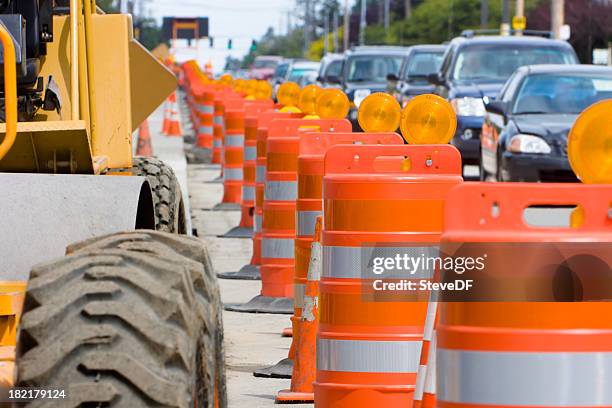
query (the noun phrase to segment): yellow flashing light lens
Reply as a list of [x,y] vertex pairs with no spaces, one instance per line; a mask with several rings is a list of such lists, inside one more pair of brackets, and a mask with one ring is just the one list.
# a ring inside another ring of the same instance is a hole
[[297,106],[299,101],[300,93],[300,88],[298,84],[294,82],[286,82],[279,86],[277,96],[278,102],[283,106]]
[[233,77],[229,74],[226,73],[221,76],[218,81],[219,81],[220,84],[228,86],[231,86],[233,82]]
[[330,88],[322,91],[317,98],[316,105],[316,112],[319,117],[323,119],[343,119],[347,117],[350,109],[350,102],[345,93],[338,89]]
[[253,79],[249,79],[251,80],[247,80],[246,83],[244,90],[248,96],[254,96],[256,90],[257,84],[258,81]]
[[237,92],[243,92],[245,88],[246,84],[246,80],[239,78],[234,81],[234,90]]
[[612,122],[609,117],[612,110],[612,100],[608,99],[591,105],[579,115],[568,135],[568,156],[571,168],[577,176],[583,183],[594,184],[612,184]]
[[279,112],[284,113],[302,113],[301,111],[298,107],[289,105],[290,106],[285,106],[280,109]]
[[449,143],[456,131],[457,122],[455,113],[451,105],[443,98],[439,96],[431,94],[426,94],[417,96],[410,100],[402,111],[401,116],[400,126],[403,137],[409,144],[445,144]]
[[361,103],[358,112],[358,122],[361,128],[366,132],[392,132],[396,131],[399,125],[401,112],[401,107],[395,98],[388,94],[384,93],[376,93],[368,95]]
[[314,84],[311,84],[306,86],[301,90],[298,103],[298,107],[307,115],[311,115],[316,113],[316,104],[317,98],[322,90],[320,87]]
[[272,86],[266,81],[260,80],[262,81],[258,81],[256,87],[254,95],[256,100],[263,100],[270,99],[272,96]]

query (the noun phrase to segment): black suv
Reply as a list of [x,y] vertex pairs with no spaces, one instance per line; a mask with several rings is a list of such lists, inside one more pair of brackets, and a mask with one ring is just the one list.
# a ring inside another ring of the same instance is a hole
[[479,164],[480,134],[485,114],[485,102],[496,97],[508,78],[521,66],[539,64],[578,64],[578,59],[572,47],[564,41],[532,36],[474,36],[468,32],[450,42],[438,73],[430,75],[429,81],[436,86],[435,92],[449,100],[457,115],[457,130],[452,142],[461,152],[464,164]]
[[359,129],[357,122],[357,110],[360,104],[369,94],[377,92],[385,92],[387,89],[387,76],[390,74],[398,75],[402,62],[408,51],[408,47],[374,46],[362,46],[358,47],[354,47],[345,52],[343,71],[342,77],[340,81],[342,88],[352,103],[349,117],[355,130]]
[[415,96],[426,93],[430,93],[434,91],[434,86],[428,82],[429,75],[438,71],[440,67],[447,45],[416,45],[410,47],[401,67],[399,76],[392,74],[388,74],[389,88],[389,92],[397,99],[401,106],[405,106],[406,103]]

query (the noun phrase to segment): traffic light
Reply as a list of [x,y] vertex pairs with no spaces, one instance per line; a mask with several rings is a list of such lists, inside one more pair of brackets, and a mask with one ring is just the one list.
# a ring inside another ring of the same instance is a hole
[[227,48],[229,50],[231,50],[233,47],[232,39],[228,39]]
[[251,46],[250,49],[251,52],[255,52],[257,48],[257,42],[256,40],[252,40]]
[[209,44],[210,48],[214,48],[214,41],[213,37],[209,37]]

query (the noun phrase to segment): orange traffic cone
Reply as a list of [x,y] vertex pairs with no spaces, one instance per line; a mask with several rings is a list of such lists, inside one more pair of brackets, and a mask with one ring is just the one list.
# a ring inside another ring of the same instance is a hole
[[293,370],[290,389],[280,391],[276,398],[276,403],[298,403],[314,401],[313,383],[315,379],[316,367],[316,337],[318,326],[318,309],[317,304],[318,300],[318,284],[321,273],[322,256],[321,243],[322,215],[316,219],[314,240],[311,245],[311,254],[308,272],[308,278],[305,290],[303,311],[300,317],[299,334],[295,336],[296,342]]
[[181,136],[182,132],[180,127],[178,106],[176,96],[176,92],[173,92],[170,96],[169,103],[170,101],[170,113],[168,129],[166,133],[167,136]]
[[172,95],[171,95],[166,99],[164,109],[164,117],[163,121],[162,130],[161,129],[162,134],[168,134],[170,127],[171,107],[172,103],[171,103],[170,99]]
[[138,140],[136,152],[136,156],[144,156],[148,157],[152,156],[152,149],[150,133],[147,119],[139,126]]

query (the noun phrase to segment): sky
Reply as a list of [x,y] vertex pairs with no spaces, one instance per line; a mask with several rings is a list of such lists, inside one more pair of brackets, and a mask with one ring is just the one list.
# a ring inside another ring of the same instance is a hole
[[[197,59],[202,65],[210,59],[215,72],[221,71],[227,56],[241,57],[248,53],[249,48],[253,39],[258,39],[267,31],[268,27],[273,27],[276,33],[281,28],[284,34],[287,26],[287,13],[293,13],[295,8],[295,0],[152,0],[147,7],[152,16],[160,21],[163,16],[190,17],[209,17],[209,33],[214,39],[214,49],[210,48],[208,41],[200,41],[198,47],[187,48],[185,44],[180,44],[176,51],[177,60]],[[232,38],[234,47],[231,51],[227,49],[228,38]]]

